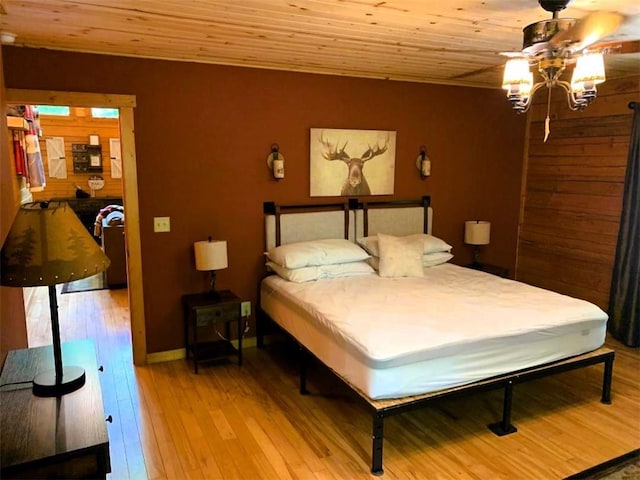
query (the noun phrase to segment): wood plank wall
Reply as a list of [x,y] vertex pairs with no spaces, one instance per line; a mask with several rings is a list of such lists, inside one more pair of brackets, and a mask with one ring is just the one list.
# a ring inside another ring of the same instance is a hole
[[[95,174],[102,176],[106,182],[104,188],[96,192],[97,197],[121,197],[123,193],[122,178],[111,178],[111,163],[109,157],[109,138],[119,138],[119,120],[110,118],[92,118],[90,108],[72,108],[68,117],[62,116],[40,115],[40,124],[43,134],[40,138],[40,143],[47,184],[43,192],[33,192],[33,201],[44,200],[54,198],[66,198],[75,196],[76,189],[75,185],[79,185],[85,192],[90,193],[87,182],[92,173],[73,174],[72,143],[89,143],[89,135],[99,135],[102,150],[103,172]],[[50,178],[47,159],[46,142],[46,137],[65,137],[65,155],[67,170],[67,179]]]
[[627,104],[640,99],[640,76],[608,81],[601,85],[596,100],[582,112],[574,112],[569,109],[560,88],[554,88],[551,107],[551,133],[547,142],[543,143],[547,96],[546,90],[539,91],[529,116],[528,137],[528,152],[525,159],[523,200],[521,209],[516,278],[521,281],[593,302],[605,310],[608,306],[610,284],[617,239],[632,120],[632,113]]

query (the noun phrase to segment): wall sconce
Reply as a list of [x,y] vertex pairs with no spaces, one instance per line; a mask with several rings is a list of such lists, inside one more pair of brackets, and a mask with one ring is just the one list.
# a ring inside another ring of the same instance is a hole
[[228,267],[227,247],[227,242],[222,240],[213,240],[209,236],[207,241],[199,241],[194,243],[194,248],[196,268],[199,271],[206,271],[210,272],[210,286],[208,294],[210,298],[216,299],[219,298],[219,293],[215,290],[216,270],[224,269]]
[[279,153],[279,145],[275,143],[271,145],[271,152],[267,158],[267,163],[268,167],[272,170],[274,178],[277,180],[285,178],[284,169],[284,159],[283,155]]
[[424,179],[430,175],[431,171],[431,162],[429,158],[426,153],[426,149],[425,145],[420,145],[420,154],[416,160],[416,166],[420,173],[422,179]]
[[474,221],[465,221],[464,243],[472,245],[474,250],[474,255],[473,264],[478,265],[479,250],[481,245],[488,245],[490,242],[490,222],[486,221],[474,220]]

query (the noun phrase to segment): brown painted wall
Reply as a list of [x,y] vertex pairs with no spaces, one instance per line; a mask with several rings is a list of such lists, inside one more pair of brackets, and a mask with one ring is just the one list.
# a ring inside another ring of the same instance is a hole
[[[136,95],[135,131],[138,172],[147,343],[149,353],[182,348],[181,294],[203,290],[206,279],[194,269],[192,243],[209,235],[229,241],[229,268],[219,272],[217,283],[256,303],[258,282],[263,274],[263,201],[309,202],[309,127],[397,130],[395,198],[412,198],[431,193],[435,213],[434,232],[454,245],[455,263],[468,263],[472,253],[462,242],[463,221],[480,218],[493,221],[492,244],[483,250],[482,259],[514,269],[525,121],[513,114],[501,91],[295,73],[255,69],[4,47],[7,87],[129,94]],[[275,182],[267,169],[265,160],[272,142],[278,142],[286,161],[286,180]],[[414,164],[421,144],[425,144],[432,163],[432,176],[423,182]],[[171,216],[171,233],[153,233],[153,216]]]
[[[4,363],[4,358],[9,350],[27,347],[26,324],[25,320],[22,289],[10,287],[0,287],[0,365]],[[0,115],[0,156],[2,160],[0,164],[0,244],[2,244],[9,231],[20,201],[19,187],[14,165],[10,160],[9,149],[9,137],[5,115]],[[5,93],[4,76],[0,73],[0,108],[5,112]],[[2,52],[0,49],[0,71],[2,73],[3,57]]]

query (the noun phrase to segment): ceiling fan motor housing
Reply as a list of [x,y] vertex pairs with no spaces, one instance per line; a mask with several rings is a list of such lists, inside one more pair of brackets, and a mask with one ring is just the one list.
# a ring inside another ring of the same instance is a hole
[[576,24],[576,19],[568,18],[558,18],[540,21],[526,26],[523,30],[523,52],[533,55],[549,50],[548,42],[558,33],[568,30]]
[[544,10],[551,12],[556,13],[566,8],[570,0],[539,0],[539,3]]

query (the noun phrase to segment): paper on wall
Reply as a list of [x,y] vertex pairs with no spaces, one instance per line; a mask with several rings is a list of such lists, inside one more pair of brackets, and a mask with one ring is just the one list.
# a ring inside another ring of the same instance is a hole
[[120,138],[110,138],[109,141],[110,152],[111,172],[111,178],[122,178],[122,168],[121,151]]
[[51,137],[46,139],[46,146],[48,162],[49,177],[54,178],[67,179],[67,169],[65,155],[64,137]]

